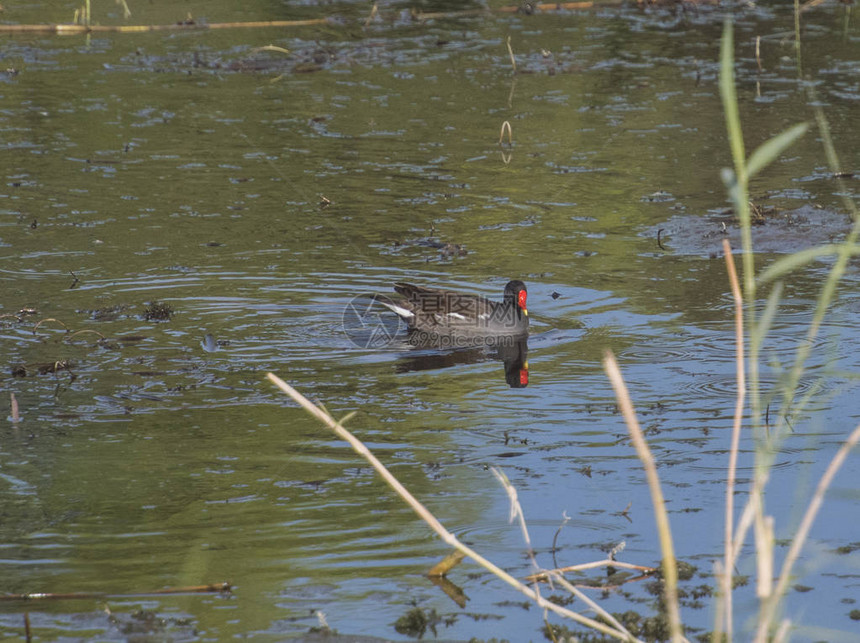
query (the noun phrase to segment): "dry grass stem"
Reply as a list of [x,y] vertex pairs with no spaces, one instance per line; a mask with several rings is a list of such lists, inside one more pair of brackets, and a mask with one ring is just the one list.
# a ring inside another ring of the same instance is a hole
[[499,145],[503,145],[506,132],[507,134],[508,146],[512,146],[512,128],[509,121],[505,120],[502,124],[500,132]]
[[738,557],[747,533],[753,523],[755,510],[754,505],[750,499],[744,507],[737,525],[737,529],[734,536],[732,545],[730,562],[733,568]]
[[791,580],[792,570],[805,543],[812,525],[823,502],[825,494],[836,474],[843,464],[849,453],[857,444],[860,439],[860,425],[858,425],[843,444],[832,460],[822,476],[790,546],[783,563],[781,572],[772,593],[764,603],[756,637],[756,641],[766,641],[780,601],[786,591]]
[[330,428],[341,439],[347,442],[360,455],[366,459],[380,475],[442,539],[453,546],[456,538],[446,530],[442,524],[407,490],[402,485],[368,449],[365,445],[328,414],[308,400],[297,391],[272,373],[268,373],[267,378],[288,395],[308,412]]
[[36,332],[41,325],[48,322],[56,322],[60,324],[68,333],[69,329],[65,323],[58,319],[54,318],[46,318],[41,320],[35,324],[32,332],[36,336]]
[[[527,552],[532,564],[536,569],[540,569],[534,554],[521,504],[519,503],[516,489],[504,473],[497,467],[491,467],[492,472],[503,486],[508,495],[510,503],[509,522],[517,520],[520,524],[524,541],[527,547]],[[632,636],[625,627],[618,622],[614,617],[586,595],[570,584],[561,574],[550,572],[545,574],[547,582],[556,582],[566,589],[572,594],[584,602],[593,610],[621,632],[632,638]],[[539,585],[535,575],[533,575],[534,589],[539,596]]]
[[[724,630],[728,640],[732,639],[733,626],[732,585],[732,571],[734,567],[732,540],[734,529],[734,498],[739,444],[745,400],[746,386],[745,376],[743,299],[729,240],[723,239],[723,248],[735,309],[736,376],[737,390],[730,447],[726,489],[726,500],[724,534],[724,552],[723,573],[721,577],[722,590],[720,598],[724,603],[721,609],[725,621]],[[718,622],[715,630],[720,631],[724,624]]]
[[20,420],[19,409],[17,400],[14,393],[10,393],[11,401],[11,418],[13,423],[18,423]]
[[330,20],[326,17],[317,19],[274,21],[265,21],[222,23],[215,23],[181,22],[158,25],[110,25],[88,24],[48,24],[0,25],[0,33],[55,33],[61,35],[69,35],[93,33],[140,33],[162,31],[197,31],[223,29],[248,28],[277,28],[296,27],[329,24]]
[[431,577],[444,577],[448,572],[459,564],[465,557],[464,553],[458,550],[454,550],[447,555],[427,572],[427,575]]
[[93,334],[99,337],[100,340],[106,340],[105,336],[101,333],[95,330],[91,329],[83,329],[74,332],[64,337],[64,341],[70,341],[77,336],[84,334]]
[[232,593],[232,586],[226,582],[219,582],[210,584],[178,587],[174,587],[123,593],[97,592],[43,593],[0,594],[0,602],[36,601],[59,600],[90,600],[110,598],[123,598],[150,595],[164,595],[210,593]]
[[[592,1],[581,1],[577,2],[562,2],[536,3],[531,5],[532,10],[536,12],[547,12],[565,10],[573,10],[592,9],[597,5]],[[498,8],[497,11],[507,13],[517,13],[523,11],[523,4],[517,5],[506,6]],[[603,7],[612,6],[616,6],[620,4],[617,0],[608,0],[605,2],[600,2],[597,6]]]
[[286,54],[288,54],[291,52],[289,50],[281,47],[270,44],[256,48],[251,52],[254,53],[265,51],[269,51]]
[[[187,31],[196,30],[238,28],[270,28],[297,27],[327,24],[336,27],[342,24],[352,24],[336,17],[301,20],[263,21],[206,24],[196,21],[189,16],[187,20],[165,25],[100,25],[91,23],[91,16],[81,9],[74,11],[73,24],[46,24],[0,25],[0,33],[42,32],[64,34],[83,34],[93,32],[138,33],[150,31],[181,30]],[[440,12],[424,12],[414,9],[410,12],[414,21],[423,22],[436,19],[451,19],[492,13],[509,14],[522,12],[524,5],[520,3],[493,8],[466,9]],[[556,2],[530,4],[531,11],[545,13],[561,11],[601,9],[624,6],[622,0],[603,0],[598,3],[587,0],[575,2]],[[378,8],[375,2],[369,17],[360,21],[365,26],[378,15]],[[131,15],[123,1],[125,18]],[[706,0],[708,4],[717,4],[715,0]],[[690,4],[695,5],[700,3],[690,0]],[[816,3],[824,0],[812,0]],[[640,0],[640,5],[645,3]]]
[[116,4],[121,5],[123,9],[123,15],[125,19],[130,18],[132,14],[127,4],[126,0],[117,0]]
[[756,36],[755,45],[755,55],[757,66],[759,71],[764,71],[761,62],[760,53],[761,35]]
[[527,547],[527,552],[535,569],[541,569],[534,556],[534,551],[531,545],[530,537],[521,504],[519,503],[516,489],[504,473],[497,467],[491,467],[490,470],[502,485],[508,496],[510,504],[509,522],[513,523],[516,519],[521,529],[523,539]]
[[758,579],[756,589],[757,595],[761,600],[771,596],[772,592],[774,562],[773,564],[774,546],[774,518],[764,514],[764,509],[761,503],[763,499],[763,494],[756,494],[756,499],[753,525],[757,550],[756,561]]
[[[502,123],[499,140],[500,148],[504,145],[505,132],[507,134],[508,143],[507,144],[508,148],[512,147],[512,129],[509,121],[506,120]],[[506,152],[504,148],[500,150],[502,159],[504,164],[508,165],[512,158],[512,152]]]
[[[718,596],[714,604],[714,614],[713,621],[715,625],[710,638],[711,643],[731,643],[732,639],[731,632],[727,629],[723,631],[723,625],[726,620],[726,616],[725,611],[727,603],[722,596]],[[714,560],[714,574],[719,583],[722,584],[723,574],[724,576],[723,562],[719,560]]]
[[626,633],[632,639],[633,637],[623,625],[613,616],[594,601],[586,594],[578,589],[572,584],[559,574],[550,573],[553,582],[554,582],[590,607],[594,611],[612,625],[620,631]]
[[546,580],[549,574],[562,574],[570,572],[580,572],[603,567],[614,567],[642,572],[648,574],[652,574],[657,571],[656,568],[627,563],[609,559],[605,559],[599,561],[567,566],[545,571],[526,577],[525,580],[530,581],[538,580],[541,581]]
[[800,12],[805,12],[824,3],[826,0],[809,0],[803,4],[800,8]]
[[512,67],[513,73],[516,73],[517,69],[515,58],[512,48],[511,42],[511,38],[509,35],[506,40],[507,49],[508,51]]
[[378,7],[377,2],[374,2],[372,6],[371,11],[364,24],[365,28],[369,26],[370,24],[378,14]]
[[536,602],[539,607],[575,621],[619,640],[638,641],[627,633],[619,631],[605,624],[572,611],[543,599],[539,594],[461,542],[442,525],[384,466],[367,448],[361,441],[356,438],[339,423],[311,402],[288,384],[270,372],[266,376],[269,380],[301,406],[309,413],[331,429],[340,438],[346,441],[359,454],[363,456],[380,475],[401,497],[440,537],[448,545],[460,551],[509,585]]
[[783,643],[789,640],[788,636],[791,628],[791,623],[789,619],[784,619],[780,624],[776,631],[772,640],[772,643]]
[[617,400],[638,456],[644,467],[651,495],[658,533],[661,545],[665,604],[672,638],[674,642],[685,641],[682,631],[677,587],[678,577],[671,530],[655,462],[640,427],[628,392],[616,360],[610,350],[604,352],[603,366],[613,386]]

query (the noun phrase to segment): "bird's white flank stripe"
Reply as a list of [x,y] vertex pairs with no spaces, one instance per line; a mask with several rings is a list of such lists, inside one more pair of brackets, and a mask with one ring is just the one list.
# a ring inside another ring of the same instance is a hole
[[378,302],[399,316],[404,319],[410,319],[414,317],[413,312],[401,307],[394,304],[385,302],[377,299]]

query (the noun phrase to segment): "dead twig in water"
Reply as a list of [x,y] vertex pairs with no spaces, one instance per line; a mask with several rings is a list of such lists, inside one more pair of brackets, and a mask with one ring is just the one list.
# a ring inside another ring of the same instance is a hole
[[502,124],[500,132],[499,143],[500,147],[504,144],[505,135],[507,132],[508,146],[512,146],[512,128],[509,121],[505,120]]
[[20,420],[19,409],[17,400],[14,393],[10,393],[11,399],[11,418],[13,423],[17,424]]
[[499,144],[502,158],[504,164],[508,165],[512,158],[512,152],[506,152],[504,142],[505,135],[506,131],[508,140],[507,147],[512,148],[512,129],[509,121],[506,120],[502,123],[499,140]]
[[35,336],[37,330],[43,323],[52,322],[56,322],[63,326],[67,334],[69,332],[69,328],[65,323],[58,319],[54,318],[46,318],[41,320],[35,324],[32,332]]
[[[497,467],[491,467],[490,470],[502,485],[508,495],[510,505],[509,520],[511,524],[517,519],[521,529],[523,539],[527,548],[527,554],[533,566],[537,570],[541,569],[537,562],[531,542],[522,507],[518,500],[518,495],[516,489],[504,473]],[[540,589],[538,583],[534,580],[534,592],[540,598]]]
[[[590,9],[595,7],[595,3],[590,1],[582,1],[578,2],[548,3],[530,4],[530,13],[564,10]],[[518,6],[507,6],[496,9],[502,13],[523,13],[523,8],[521,4]],[[599,2],[599,6],[611,6],[612,4],[621,5],[621,2]]]
[[378,14],[378,5],[375,1],[372,6],[371,11],[364,24],[364,27],[367,28],[373,20]]
[[[300,20],[260,21],[203,24],[191,19],[187,19],[164,25],[110,25],[88,24],[48,24],[0,25],[0,33],[54,33],[58,35],[76,35],[96,32],[101,33],[140,33],[160,31],[200,31],[221,29],[260,28],[288,28],[321,25],[341,26],[353,24],[336,17]],[[624,6],[623,0],[602,0],[597,3],[590,1],[530,4],[532,14],[559,11],[601,9]],[[473,9],[445,12],[434,12],[424,13],[413,11],[412,16],[416,22],[422,23],[435,19],[458,18],[485,14],[489,11],[504,14],[523,13],[523,5],[510,5],[491,10],[483,9]],[[686,5],[707,4],[717,4],[717,0],[687,0],[681,3]],[[824,0],[812,0],[817,3]],[[371,18],[375,17],[371,9]],[[365,26],[369,19],[364,19]]]
[[506,40],[507,49],[509,54],[512,67],[513,73],[516,74],[517,68],[514,54],[512,50],[511,41],[511,36],[508,36]]
[[564,510],[563,515],[563,520],[557,529],[553,537],[551,549],[553,559],[553,563],[557,569],[560,567],[556,559],[557,545],[557,541],[560,534],[562,530],[565,526],[570,520],[570,518]]
[[645,576],[650,576],[657,572],[656,568],[621,562],[608,558],[603,560],[557,568],[553,570],[549,570],[525,577],[526,581],[544,581],[548,580],[550,574],[561,574],[569,572],[578,572],[603,567],[617,567],[636,571],[643,572]]
[[140,33],[160,31],[197,31],[242,28],[278,28],[307,26],[329,24],[329,18],[318,19],[275,21],[261,21],[234,23],[220,23],[202,24],[184,21],[165,25],[108,25],[86,24],[38,24],[16,25],[0,25],[0,33],[55,33],[59,35],[72,35],[92,33]]
[[281,53],[286,54],[292,53],[287,49],[277,46],[269,44],[271,45],[262,46],[254,49],[253,48],[252,53],[255,53],[263,51],[272,51]]
[[76,331],[68,335],[63,338],[64,341],[70,341],[76,336],[89,333],[97,335],[100,339],[100,341],[104,341],[106,339],[104,335],[97,331],[92,329],[81,329],[83,330]]
[[825,0],[809,0],[800,6],[800,12],[803,13],[822,4],[824,4]]
[[460,550],[454,550],[429,570],[427,574],[430,577],[445,577],[449,571],[459,564],[466,557]]
[[760,51],[761,35],[756,36],[755,45],[755,56],[757,65],[759,72],[764,71],[761,62]]
[[210,593],[232,593],[232,586],[227,581],[218,583],[171,588],[164,588],[155,590],[125,593],[95,592],[47,593],[0,594],[0,601],[68,600],[115,598],[122,598],[154,595],[177,594]]

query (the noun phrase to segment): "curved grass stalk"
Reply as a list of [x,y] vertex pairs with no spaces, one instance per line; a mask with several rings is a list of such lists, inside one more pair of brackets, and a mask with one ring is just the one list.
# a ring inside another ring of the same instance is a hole
[[490,572],[518,591],[535,601],[538,606],[619,640],[642,643],[628,632],[617,630],[601,622],[589,618],[546,600],[533,590],[460,541],[442,525],[440,521],[416,499],[370,451],[362,442],[355,437],[330,415],[322,410],[277,376],[270,372],[266,376],[272,383],[289,396],[309,413],[329,428],[340,438],[347,442],[360,455],[365,458],[383,479],[437,534],[448,545],[460,551]]
[[[776,262],[755,280],[748,195],[748,178],[770,163],[789,145],[806,131],[806,124],[800,124],[774,137],[758,148],[746,160],[734,81],[732,23],[726,20],[721,47],[720,91],[725,111],[727,128],[735,172],[726,170],[723,174],[740,223],[743,252],[743,299],[747,312],[746,326],[749,339],[748,367],[752,426],[757,443],[754,474],[749,496],[733,534],[727,525],[732,519],[733,502],[727,498],[727,524],[724,560],[721,569],[723,603],[718,610],[726,627],[725,635],[730,642],[732,636],[730,585],[728,579],[749,529],[755,532],[757,572],[757,592],[761,602],[756,641],[763,641],[771,634],[779,605],[785,593],[791,570],[832,477],[852,446],[860,437],[860,427],[854,431],[823,477],[793,541],[775,586],[773,582],[774,536],[773,518],[764,514],[764,490],[769,478],[770,467],[781,442],[790,430],[789,416],[792,410],[799,381],[849,259],[858,252],[857,241],[860,236],[860,217],[852,201],[846,204],[854,216],[854,225],[843,243],[815,248],[792,255]],[[782,277],[819,257],[834,254],[835,260],[820,291],[810,325],[795,354],[795,358],[781,391],[782,403],[775,427],[763,426],[759,376],[759,360],[760,348],[774,315],[781,285],[777,282],[761,320],[755,318],[756,286]],[[816,118],[831,168],[837,174],[838,161],[823,111],[817,107]],[[798,76],[801,69],[798,1],[795,0],[795,40]],[[729,466],[729,485],[734,486],[733,454]],[[779,626],[776,637],[785,636],[788,626],[786,621]],[[737,341],[740,351],[742,338]]]
[[583,601],[593,610],[619,631],[634,639],[631,633],[608,612],[570,583],[557,570],[541,570],[534,555],[523,510],[517,495],[516,489],[504,473],[497,467],[491,467],[491,470],[508,494],[511,506],[509,518],[512,523],[516,519],[519,523],[531,562],[538,572],[530,577],[535,586],[535,592],[539,594],[539,581],[542,576],[549,581],[557,583],[577,598]]
[[637,419],[633,405],[616,360],[610,350],[604,352],[603,366],[613,386],[617,400],[638,456],[644,467],[652,500],[653,508],[661,547],[664,582],[664,598],[672,640],[676,642],[685,641],[682,631],[680,615],[678,591],[678,576],[671,529],[654,458],[645,440]]
[[736,366],[737,392],[730,446],[726,488],[726,503],[724,523],[724,560],[721,573],[718,577],[722,582],[720,613],[723,617],[717,620],[714,635],[718,638],[724,620],[726,637],[731,641],[733,630],[732,571],[734,567],[734,558],[732,546],[735,480],[746,390],[743,331],[744,327],[743,312],[743,300],[729,241],[724,238],[723,247],[735,308]]
[[803,517],[783,563],[781,571],[774,588],[765,602],[762,610],[755,641],[766,642],[778,610],[779,604],[785,594],[791,579],[792,570],[805,543],[812,525],[823,502],[825,494],[837,472],[841,467],[851,450],[860,440],[860,425],[858,425],[843,444],[832,460],[819,481],[812,499]]

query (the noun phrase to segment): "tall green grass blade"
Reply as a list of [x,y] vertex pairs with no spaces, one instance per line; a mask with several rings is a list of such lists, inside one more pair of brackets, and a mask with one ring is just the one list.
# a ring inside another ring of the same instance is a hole
[[[746,158],[736,90],[735,86],[733,25],[730,18],[725,20],[721,46],[719,87],[725,115],[729,141],[734,167],[734,179],[729,190],[740,226],[742,249],[744,298],[749,309],[747,319],[749,324],[754,324],[751,305],[755,291],[754,264],[752,252],[751,217],[747,195],[747,172],[745,166]],[[724,180],[729,178],[724,171],[723,176]]]
[[759,274],[757,281],[760,286],[772,281],[777,280],[817,259],[846,253],[851,256],[860,254],[860,245],[834,244],[826,244],[797,252],[779,259],[769,266]]
[[733,49],[733,24],[729,18],[724,22],[724,28],[721,43],[720,77],[719,82],[720,92],[726,117],[730,148],[734,162],[736,176],[743,176],[742,172],[745,154],[735,84]]
[[796,58],[796,67],[798,80],[801,80],[803,76],[802,71],[801,40],[801,30],[800,19],[801,9],[799,0],[794,0],[794,39]]
[[746,165],[747,177],[752,177],[765,167],[778,158],[780,154],[808,131],[808,123],[800,123],[794,126],[770,139],[758,147],[751,155],[748,160]]
[[[744,317],[748,336],[753,337],[756,324],[754,303],[756,287],[748,190],[745,152],[735,82],[733,49],[734,45],[732,18],[726,18],[721,43],[719,88],[725,114],[728,138],[734,166],[734,176],[731,178],[731,170],[723,169],[723,178],[727,185],[740,226],[743,273],[742,277],[743,293],[746,311]],[[752,426],[757,428],[760,424],[761,410],[759,375],[759,342],[751,340],[747,359],[749,394]]]
[[753,330],[751,337],[751,341],[760,345],[770,329],[780,301],[783,289],[783,282],[777,282],[771,290],[766,306],[760,318],[759,322]]

